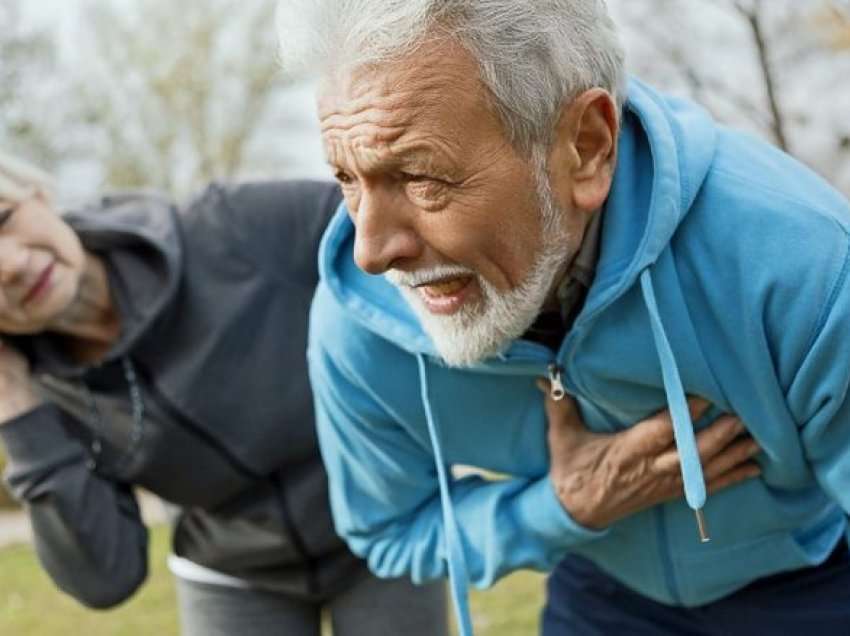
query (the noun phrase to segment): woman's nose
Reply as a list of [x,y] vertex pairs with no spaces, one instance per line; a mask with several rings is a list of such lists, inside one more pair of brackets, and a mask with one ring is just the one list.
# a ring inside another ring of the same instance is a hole
[[29,251],[15,241],[7,239],[0,238],[0,285],[5,287],[13,285],[23,279],[25,274],[29,256]]

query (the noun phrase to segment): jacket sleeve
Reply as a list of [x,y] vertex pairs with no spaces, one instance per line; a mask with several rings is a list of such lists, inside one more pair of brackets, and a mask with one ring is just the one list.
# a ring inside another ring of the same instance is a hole
[[[370,344],[364,344],[362,353],[349,357],[349,348],[324,345],[338,341],[329,330],[346,318],[334,313],[334,304],[321,283],[312,311],[309,365],[316,406],[316,421],[322,455],[329,475],[331,504],[337,531],[379,577],[410,576],[416,584],[446,576],[448,567],[437,475],[430,447],[399,424],[367,385],[386,387],[393,382],[387,375],[367,383],[350,365],[368,357]],[[559,503],[548,475],[534,479],[512,478],[492,481],[469,475],[451,482],[451,501],[457,517],[470,583],[486,588],[502,576],[520,568],[551,570],[571,547],[605,536],[606,532],[586,529],[574,522]],[[358,341],[346,326],[345,341]]]
[[830,498],[850,514],[850,242],[845,234],[843,247],[834,269],[838,272],[826,298],[818,305],[821,309],[809,346],[792,382],[787,395],[788,404],[801,428],[801,437],[809,460],[821,486]]
[[136,500],[128,486],[103,479],[87,467],[88,456],[79,440],[71,432],[73,423],[68,415],[52,404],[46,404],[0,426],[0,435],[7,450],[9,461],[5,477],[13,495],[24,503],[31,521],[36,551],[40,561],[58,587],[85,605],[94,608],[109,608],[128,598],[146,578],[148,537]]

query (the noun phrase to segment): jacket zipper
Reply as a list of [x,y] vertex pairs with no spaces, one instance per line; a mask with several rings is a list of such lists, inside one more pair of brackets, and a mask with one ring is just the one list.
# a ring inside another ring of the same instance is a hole
[[550,396],[553,400],[558,401],[562,400],[565,397],[566,393],[562,380],[562,376],[563,368],[555,362],[551,362],[548,366],[548,374],[550,382]]
[[152,380],[147,368],[136,359],[133,362],[138,374],[142,377],[146,391],[160,409],[164,411],[182,426],[189,430],[219,452],[235,471],[250,479],[263,481],[266,477],[250,469],[232,454],[222,443],[200,427],[171,403],[159,390]]

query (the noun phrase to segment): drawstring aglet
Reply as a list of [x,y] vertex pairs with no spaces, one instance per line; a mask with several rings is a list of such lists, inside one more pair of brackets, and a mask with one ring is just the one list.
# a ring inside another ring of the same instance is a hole
[[706,522],[701,508],[695,509],[695,513],[700,540],[702,543],[706,543],[710,541],[710,537],[708,533]]

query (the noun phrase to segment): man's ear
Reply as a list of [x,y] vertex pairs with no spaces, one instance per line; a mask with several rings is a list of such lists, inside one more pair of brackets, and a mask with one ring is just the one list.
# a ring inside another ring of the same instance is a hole
[[556,136],[549,159],[550,170],[554,185],[567,197],[571,208],[591,212],[598,210],[608,196],[614,172],[619,126],[618,108],[612,96],[605,89],[595,88],[582,93],[571,102],[563,107],[555,132]]

